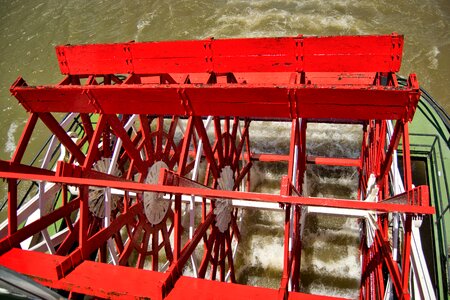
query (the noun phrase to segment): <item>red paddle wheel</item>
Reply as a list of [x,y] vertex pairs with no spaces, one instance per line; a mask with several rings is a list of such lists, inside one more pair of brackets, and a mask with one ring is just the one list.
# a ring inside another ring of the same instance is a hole
[[[83,294],[104,298],[125,298],[252,299],[256,298],[307,299],[333,298],[300,293],[302,240],[305,208],[314,208],[320,213],[351,215],[360,218],[364,228],[361,238],[361,299],[382,299],[390,290],[400,299],[409,299],[411,291],[411,253],[412,220],[435,211],[429,206],[427,186],[413,187],[410,166],[408,128],[419,99],[419,88],[415,75],[410,75],[407,86],[398,85],[395,73],[400,67],[404,37],[394,34],[383,36],[297,37],[109,44],[72,46],[57,46],[56,51],[60,68],[65,77],[58,85],[30,87],[21,77],[12,85],[11,92],[30,114],[13,158],[0,162],[0,177],[6,179],[8,190],[8,218],[0,229],[0,264],[32,278],[43,285],[74,295]],[[242,238],[240,228],[241,207],[278,209],[284,211],[283,271],[278,290],[237,284],[235,257],[237,244]],[[306,146],[306,127],[311,123],[358,124],[362,129],[362,150],[359,158],[308,156]],[[308,197],[303,189],[307,164],[355,168],[359,173],[358,200]],[[255,153],[250,149],[251,123],[254,119],[269,127],[272,121],[289,123],[291,129],[289,154]],[[286,174],[279,180],[280,195],[251,192],[250,173],[253,162],[287,162]],[[53,135],[39,161],[28,163],[23,160],[39,119]],[[404,163],[403,174],[398,171],[395,152],[401,140]],[[404,228],[393,237],[389,225],[392,219],[401,220]],[[57,113],[69,113],[61,122],[57,122]]]
[[[235,117],[231,124],[230,117],[224,117],[222,124],[220,118],[214,116],[213,120],[215,136],[213,145],[208,139],[201,123],[197,123],[199,127],[197,129],[203,141],[206,158],[208,162],[205,178],[205,185],[209,185],[214,189],[229,191],[233,191],[241,189],[249,190],[250,180],[250,169],[252,164],[250,160],[245,160],[244,151],[250,154],[249,129],[250,122],[246,121],[240,122],[239,118]],[[234,272],[233,253],[233,239],[239,240],[240,234],[238,223],[238,209],[233,207],[232,203],[225,199],[216,199],[212,204],[209,209],[215,216],[215,220],[208,232],[208,236],[204,238],[205,248],[204,254],[199,269],[198,276],[204,279],[209,264],[210,266],[210,279],[215,280],[218,268],[220,269],[219,276],[219,281],[225,281],[228,276],[232,283],[236,281]],[[202,218],[205,219],[207,210],[204,201],[202,212]],[[241,122],[243,125],[243,130],[240,126]],[[232,82],[236,82],[234,78]]]

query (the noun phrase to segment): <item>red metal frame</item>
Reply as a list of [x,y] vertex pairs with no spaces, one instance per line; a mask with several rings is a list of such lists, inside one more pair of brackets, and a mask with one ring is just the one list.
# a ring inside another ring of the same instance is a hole
[[[51,287],[106,298],[126,297],[187,298],[209,298],[214,291],[225,290],[223,297],[296,299],[326,299],[330,297],[299,294],[302,241],[300,235],[301,206],[314,206],[366,210],[378,214],[375,243],[369,248],[361,241],[362,264],[361,299],[384,299],[385,268],[389,271],[398,299],[408,299],[411,227],[411,218],[435,212],[428,204],[428,189],[424,186],[413,188],[410,168],[404,168],[405,194],[390,195],[388,174],[394,153],[401,138],[405,167],[410,163],[407,121],[412,119],[420,95],[416,75],[410,75],[408,87],[398,87],[395,75],[401,64],[403,37],[393,34],[383,36],[297,37],[111,44],[107,45],[59,46],[56,50],[61,72],[67,76],[58,85],[31,87],[20,77],[12,86],[10,91],[31,114],[12,159],[0,162],[0,176],[8,181],[8,234],[0,240],[0,263]],[[231,241],[241,239],[235,207],[230,209],[230,221],[225,230],[219,230],[215,206],[231,199],[277,203],[285,210],[284,262],[279,291],[235,285],[236,274]],[[305,197],[302,190],[307,164],[318,164],[357,168],[360,175],[359,199],[365,199],[370,174],[374,174],[379,189],[378,202]],[[327,122],[357,122],[363,126],[361,155],[358,159],[307,156],[306,131],[308,122]],[[29,224],[18,224],[17,180],[57,183],[62,196],[53,198],[55,209]],[[21,161],[39,119],[70,154],[66,161],[58,161],[56,170],[29,166]],[[289,154],[252,153],[250,146],[251,120],[276,120],[291,123]],[[280,182],[280,195],[249,192],[252,161],[269,162],[287,162],[287,173]],[[18,250],[21,242],[46,230],[51,224],[65,231],[62,241],[54,245],[55,255]],[[387,217],[392,211],[406,214],[401,264],[394,261],[389,244]],[[110,189],[122,190],[107,222],[90,211],[90,190],[104,188],[104,199]],[[144,213],[145,193],[171,194],[172,204],[158,224],[152,224]],[[201,218],[195,224],[196,229],[191,238],[183,227],[182,195],[194,195],[202,198]],[[54,117],[55,112],[79,112],[84,135],[75,140]],[[202,255],[197,279],[182,276],[193,252]],[[107,174],[96,169],[96,162],[102,159],[116,160],[121,174]],[[161,170],[158,184],[145,183],[150,167],[162,161],[168,168]],[[200,165],[196,157],[203,161],[204,181],[187,178]],[[387,119],[396,120],[394,134],[390,141],[385,140]],[[217,189],[226,171],[233,180],[230,190]],[[214,135],[209,134],[204,119],[211,115]],[[120,266],[102,265],[115,256]],[[69,187],[78,187],[78,194],[69,197]],[[165,270],[161,258],[169,265]]]

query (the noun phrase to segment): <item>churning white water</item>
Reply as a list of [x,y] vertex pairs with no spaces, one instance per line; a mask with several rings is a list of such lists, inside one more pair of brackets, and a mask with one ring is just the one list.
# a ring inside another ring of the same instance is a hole
[[[447,95],[450,67],[450,3],[446,0],[425,0],[413,5],[407,1],[362,1],[350,0],[328,1],[321,0],[303,1],[279,0],[246,1],[240,0],[219,1],[191,0],[157,1],[50,1],[49,2],[17,1],[1,1],[0,52],[0,131],[0,159],[9,159],[21,132],[18,126],[26,117],[25,112],[9,94],[9,87],[20,74],[31,84],[57,83],[61,79],[53,47],[62,44],[191,39],[236,37],[355,34],[385,34],[395,31],[406,36],[402,74],[416,72],[420,82],[448,109],[450,105]],[[301,289],[306,292],[356,297],[360,270],[358,254],[359,234],[357,220],[325,216],[311,215],[307,218],[302,254]],[[283,213],[245,210],[243,224],[243,238],[237,254],[238,282],[277,288],[282,269]],[[339,157],[359,157],[361,126],[324,124],[308,124],[307,152],[312,155]],[[309,166],[306,173],[308,195],[356,199],[357,174],[353,168]],[[288,154],[290,123],[270,123],[253,122],[251,128],[252,151]],[[287,174],[287,165],[283,163],[255,163],[252,169],[253,191],[279,193],[280,176]],[[0,182],[0,200],[6,199],[6,185]],[[37,142],[30,147],[40,148]]]
[[[302,292],[353,298],[359,295],[360,262],[359,247],[359,227],[358,220],[349,218],[316,214],[309,214],[306,219],[302,243],[300,280]],[[275,288],[279,287],[283,264],[283,254],[284,212],[278,212],[247,209],[244,214],[243,227],[243,238],[239,246],[237,262],[238,282],[258,286],[267,286]],[[359,156],[362,132],[362,125],[309,124],[307,131],[308,155],[355,158]],[[306,173],[308,196],[356,199],[358,179],[356,168],[309,166]],[[272,153],[289,154],[290,123],[274,122],[252,122],[250,139],[253,153]],[[252,170],[252,178],[257,182],[254,186],[254,191],[279,194],[280,189],[280,178],[287,173],[287,163],[276,163],[258,162]]]

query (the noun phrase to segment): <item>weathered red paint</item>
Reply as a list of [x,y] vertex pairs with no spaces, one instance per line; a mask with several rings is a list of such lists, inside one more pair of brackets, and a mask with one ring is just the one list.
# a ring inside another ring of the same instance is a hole
[[[271,118],[288,120],[296,117],[309,118],[360,120],[381,119],[408,119],[412,118],[418,97],[418,89],[408,87],[390,88],[371,84],[365,85],[309,84],[275,84],[258,80],[255,84],[244,83],[188,84],[125,84],[106,86],[97,85],[77,86],[43,86],[39,87],[13,86],[11,90],[29,110],[37,112],[66,112],[120,114],[155,114],[159,115],[198,116],[229,116],[250,117],[258,119]],[[180,95],[181,90],[189,101],[188,109]],[[295,97],[289,97],[288,93],[293,93]],[[123,105],[124,99],[128,105]],[[295,109],[290,109],[294,103]]]
[[[0,171],[0,177],[7,178],[14,178],[26,180],[40,180],[50,182],[63,183],[71,185],[88,186],[108,187],[131,191],[141,192],[145,191],[154,192],[159,192],[171,194],[195,195],[215,199],[219,198],[228,199],[239,199],[253,201],[283,203],[287,203],[300,205],[319,206],[355,209],[372,210],[382,212],[402,212],[416,214],[431,214],[435,213],[434,207],[428,206],[427,199],[420,199],[420,205],[414,205],[389,203],[389,197],[386,202],[367,202],[343,199],[333,198],[306,197],[292,196],[285,196],[269,194],[249,192],[231,191],[184,187],[165,185],[153,185],[133,182],[121,181],[113,181],[101,179],[93,179],[51,176],[23,173],[12,173]],[[427,189],[426,185],[415,188]],[[423,193],[420,195],[428,195],[428,193]]]
[[[30,87],[21,77],[12,85],[11,92],[31,115],[11,161],[0,161],[0,177],[8,180],[8,235],[0,240],[0,264],[27,275],[50,287],[103,298],[206,299],[217,297],[224,299],[338,299],[299,293],[302,241],[299,233],[301,205],[365,210],[379,213],[375,242],[370,248],[365,247],[363,235],[361,246],[363,260],[360,299],[382,299],[384,295],[384,267],[389,271],[398,299],[408,299],[411,223],[413,217],[434,213],[434,208],[429,206],[427,186],[412,188],[410,167],[404,168],[405,193],[395,196],[390,194],[388,173],[401,138],[405,165],[410,163],[407,122],[413,117],[419,97],[419,88],[415,74],[410,75],[407,87],[400,87],[395,76],[401,65],[403,36],[395,34],[378,36],[295,37],[108,44],[55,47],[61,72],[67,76],[58,85]],[[242,238],[236,222],[236,211],[231,212],[231,221],[224,233],[215,224],[214,199],[237,199],[281,204],[285,212],[283,273],[278,290],[237,285],[231,242]],[[358,199],[365,199],[369,175],[375,175],[380,189],[378,202],[302,196],[307,164],[357,168],[359,175]],[[307,154],[306,131],[308,122],[361,124],[363,129],[360,158],[316,157]],[[36,221],[18,228],[17,180],[57,183],[62,192],[62,200],[53,210]],[[36,124],[40,119],[69,153],[68,161],[59,161],[55,171],[24,164],[22,160]],[[250,146],[251,120],[275,120],[291,123],[289,153],[252,153]],[[253,162],[287,162],[287,173],[280,182],[280,195],[250,192],[250,178]],[[52,255],[15,249],[23,241],[61,220],[68,227],[68,233]],[[123,193],[107,227],[89,211],[89,188],[116,188]],[[391,212],[405,213],[406,221],[401,269],[392,257],[386,214]],[[143,193],[156,192],[172,195],[175,202],[158,225],[150,224],[144,213]],[[191,239],[183,237],[181,195],[202,197],[201,218]],[[79,112],[85,135],[75,142],[52,115],[58,112]],[[116,154],[121,176],[102,173],[94,168],[96,161],[113,156],[112,142],[120,139],[122,146]],[[181,276],[190,256],[198,249],[203,252],[197,279]],[[144,184],[151,165],[162,160],[169,168],[161,171],[158,184]],[[187,177],[194,168],[198,150],[205,166],[203,183]],[[217,189],[224,167],[232,169],[234,185],[230,191]],[[112,242],[119,266],[106,265],[108,239]],[[387,119],[397,120],[391,141],[385,140]],[[203,119],[212,115],[214,135],[208,133]],[[68,198],[68,185],[80,188],[76,199]],[[166,272],[159,271],[160,257],[166,255],[168,267]],[[134,129],[124,128],[132,114],[137,114]],[[183,117],[187,124],[180,135],[177,129]],[[146,259],[151,259],[151,271],[144,270]],[[230,284],[225,282],[225,272],[230,272]],[[79,220],[73,221],[70,216],[79,212]],[[241,184],[247,186],[245,191],[238,190]]]
[[62,74],[74,75],[131,73],[136,74],[180,73],[193,72],[197,73],[258,72],[397,72],[400,68],[403,45],[403,36],[393,33],[392,35],[376,36],[338,36],[323,37],[305,36],[274,38],[233,39],[212,39],[193,41],[186,41],[104,44],[71,46],[73,45],[57,46],[56,51]]

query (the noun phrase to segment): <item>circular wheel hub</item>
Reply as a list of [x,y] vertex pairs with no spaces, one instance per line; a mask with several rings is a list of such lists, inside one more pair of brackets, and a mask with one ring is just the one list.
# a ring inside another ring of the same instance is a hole
[[[163,193],[153,192],[145,192],[143,199],[144,211],[147,218],[149,222],[153,225],[159,224],[164,218],[166,214],[169,209],[171,202],[163,198]],[[167,164],[162,161],[156,161],[149,169],[148,174],[145,180],[145,184],[157,184],[158,182],[160,171],[163,168],[168,168]]]
[[[95,216],[99,218],[105,218],[105,211],[104,207],[105,199],[105,188],[89,188],[89,209],[91,213]],[[93,170],[103,173],[108,173],[109,167],[110,169],[111,159],[109,158],[102,158],[96,162],[93,166]],[[117,204],[120,197],[116,195],[111,195],[111,210],[117,209]],[[116,176],[120,176],[121,173],[116,162],[114,165],[110,174]]]
[[[217,199],[215,203],[214,213],[216,216],[216,225],[221,233],[226,231],[231,221],[231,213],[233,209],[233,206],[230,200]],[[222,168],[220,176],[218,179],[218,185],[221,190],[226,190],[231,191],[234,187],[234,183],[233,172],[230,166],[226,166]]]

